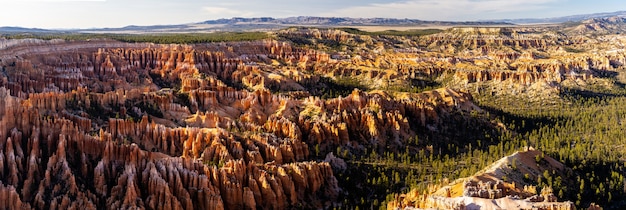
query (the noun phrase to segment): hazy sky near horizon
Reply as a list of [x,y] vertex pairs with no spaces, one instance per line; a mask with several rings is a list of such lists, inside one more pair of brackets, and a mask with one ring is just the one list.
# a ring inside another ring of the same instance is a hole
[[513,18],[540,18],[626,10],[626,5],[623,0],[462,0],[305,0],[229,0],[115,0],[0,0],[0,26],[12,26],[46,28],[74,28],[119,27],[134,25],[182,24],[222,18],[241,17],[288,17],[295,16],[372,17],[407,18],[426,20],[466,21]]

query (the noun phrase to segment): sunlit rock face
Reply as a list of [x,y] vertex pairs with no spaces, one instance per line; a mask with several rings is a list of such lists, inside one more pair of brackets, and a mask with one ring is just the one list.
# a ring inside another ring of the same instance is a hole
[[553,170],[560,175],[566,176],[572,170],[556,160],[547,156],[543,157],[545,161],[538,165],[534,157],[543,154],[532,148],[521,152],[517,152],[497,161],[482,171],[470,177],[462,178],[442,187],[433,185],[431,191],[421,193],[415,190],[397,196],[388,204],[387,209],[411,208],[473,209],[530,209],[553,210],[567,210],[576,209],[573,203],[568,201],[559,201],[552,191],[552,187],[545,187],[538,192],[536,185],[530,184],[531,180],[536,176],[532,175],[531,179],[524,179],[522,174],[540,174],[544,170]]

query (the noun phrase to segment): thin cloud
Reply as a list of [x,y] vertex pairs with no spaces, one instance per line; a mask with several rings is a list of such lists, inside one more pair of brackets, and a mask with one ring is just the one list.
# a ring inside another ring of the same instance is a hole
[[[22,0],[19,2],[106,2],[106,0]],[[0,0],[0,2],[16,2],[18,1],[4,0]]]
[[350,7],[336,10],[326,13],[321,14],[325,16],[344,16],[361,17],[365,15],[369,17],[413,18],[447,20],[465,20],[469,17],[483,17],[498,14],[539,10],[548,8],[550,4],[564,0],[410,0],[401,2],[370,4],[370,5]]
[[203,11],[207,12],[210,16],[215,17],[223,17],[227,18],[232,17],[252,17],[256,13],[242,10],[237,10],[224,7],[210,7],[206,6],[208,7],[203,7]]

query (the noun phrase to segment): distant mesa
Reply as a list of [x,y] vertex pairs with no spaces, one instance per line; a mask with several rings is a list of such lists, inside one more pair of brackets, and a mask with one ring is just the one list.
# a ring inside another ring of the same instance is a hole
[[618,11],[616,12],[599,13],[587,14],[575,15],[559,17],[547,18],[529,18],[513,19],[509,19],[491,20],[498,22],[506,22],[516,24],[522,24],[545,23],[558,23],[573,22],[577,22],[589,19],[598,18],[604,18],[618,16],[622,16],[626,15],[626,11]]
[[497,24],[507,24],[502,22],[486,21],[468,21],[464,22],[444,21],[427,21],[415,19],[381,18],[360,18],[338,17],[326,17],[304,16],[297,16],[299,17],[277,18],[266,17],[258,18],[246,18],[236,17],[229,19],[210,20],[200,23],[207,24],[243,24],[247,23],[250,24],[254,23],[261,24],[301,25],[312,25],[335,26],[367,25],[415,25],[430,24],[453,25],[474,25]]
[[291,26],[316,26],[329,27],[352,26],[441,26],[474,25],[507,25],[510,23],[487,21],[477,21],[473,22],[469,21],[463,22],[439,21],[428,21],[413,19],[379,18],[359,18],[337,17],[326,17],[300,16],[299,17],[277,18],[268,17],[248,18],[236,17],[228,19],[220,19],[186,24],[164,25],[141,26],[131,25],[119,28],[103,28],[81,29],[62,29],[52,30],[36,29],[13,27],[4,27],[0,28],[0,32],[25,32],[29,33],[66,32],[109,33],[197,33],[201,33],[223,31],[259,31],[276,30]]
[[38,28],[33,28],[15,27],[11,27],[7,26],[5,27],[0,27],[0,32],[23,32],[39,33],[48,32],[52,32],[53,30],[42,29]]

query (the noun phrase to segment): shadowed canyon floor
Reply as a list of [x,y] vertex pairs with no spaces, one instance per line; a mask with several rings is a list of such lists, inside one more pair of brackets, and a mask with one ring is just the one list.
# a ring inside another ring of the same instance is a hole
[[[264,40],[187,44],[128,43],[106,39],[78,40],[0,39],[0,208],[19,209],[247,209],[405,208],[476,209],[469,203],[480,203],[483,208],[508,208],[569,209],[589,206],[591,202],[613,202],[624,197],[622,139],[609,143],[588,133],[576,139],[557,132],[577,128],[568,119],[610,112],[600,108],[592,110],[590,104],[616,105],[624,94],[625,36],[613,32],[621,30],[623,19],[608,18],[586,21],[574,26],[480,28],[470,27],[404,35],[357,32],[353,29],[291,28],[269,33]],[[609,123],[620,124],[625,112],[616,109]],[[573,116],[554,114],[563,109],[579,110],[582,114]],[[612,136],[612,124],[606,124],[597,135]],[[580,182],[594,170],[598,178]],[[587,156],[579,156],[583,150],[591,148]],[[613,154],[602,158],[596,152]],[[525,150],[530,145],[538,150]]]

